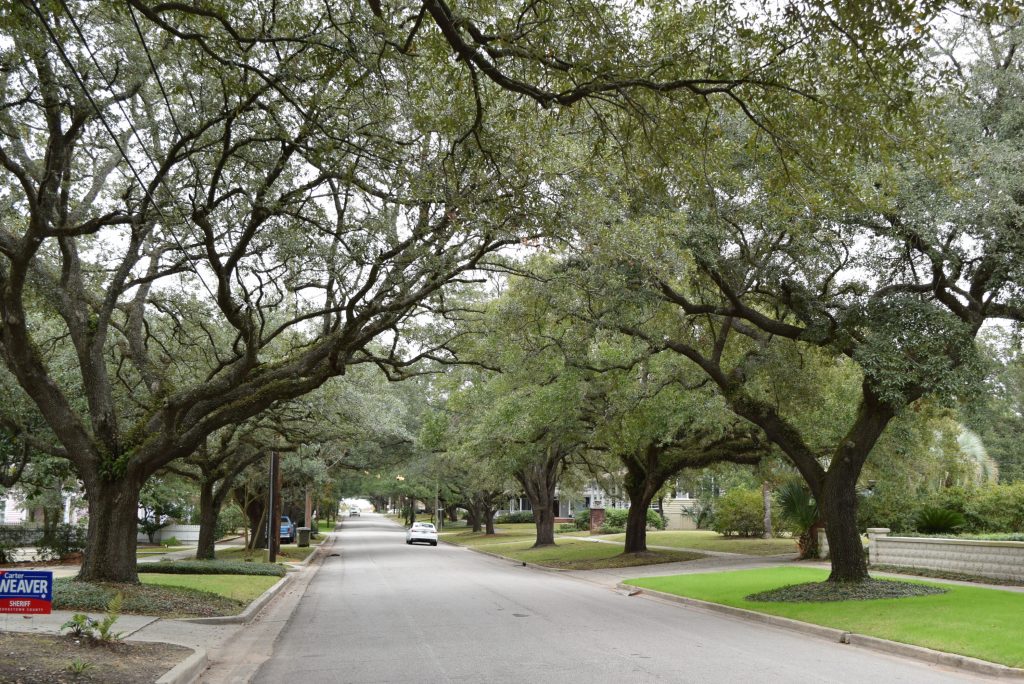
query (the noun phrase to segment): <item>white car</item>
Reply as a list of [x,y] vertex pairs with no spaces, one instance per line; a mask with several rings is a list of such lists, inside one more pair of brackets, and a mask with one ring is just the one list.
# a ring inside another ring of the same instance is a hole
[[420,522],[416,522],[407,530],[406,539],[406,544],[412,544],[417,541],[422,542],[426,542],[435,547],[438,542],[438,537],[436,529],[432,523]]

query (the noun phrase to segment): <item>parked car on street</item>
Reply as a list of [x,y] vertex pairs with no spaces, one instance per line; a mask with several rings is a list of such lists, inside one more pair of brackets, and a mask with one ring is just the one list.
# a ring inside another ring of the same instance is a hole
[[416,522],[407,530],[406,539],[406,544],[412,544],[415,542],[426,542],[435,547],[438,542],[438,537],[436,529],[432,523],[420,522]]
[[281,516],[280,531],[280,539],[282,543],[294,543],[296,538],[296,526],[290,519],[288,516]]
[[359,507],[353,507],[349,508],[349,517],[361,517],[361,511]]

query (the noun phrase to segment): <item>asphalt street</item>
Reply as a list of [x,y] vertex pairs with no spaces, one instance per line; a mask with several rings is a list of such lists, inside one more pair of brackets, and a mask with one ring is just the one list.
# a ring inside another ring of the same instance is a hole
[[568,575],[527,568],[450,545],[405,545],[404,530],[379,515],[346,520],[330,556],[324,560],[274,644],[272,657],[263,664],[253,681],[267,684],[337,682],[367,683],[386,682],[558,682],[785,682],[928,683],[988,681],[971,675],[689,607],[624,595],[605,586]]

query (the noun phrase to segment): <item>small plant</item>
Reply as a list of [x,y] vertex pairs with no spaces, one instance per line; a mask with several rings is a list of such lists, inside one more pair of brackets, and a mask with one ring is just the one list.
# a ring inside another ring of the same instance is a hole
[[61,626],[61,630],[70,630],[70,635],[81,638],[94,638],[97,621],[85,614],[77,613]]
[[66,670],[73,675],[76,676],[84,674],[93,667],[93,663],[80,660],[74,660],[66,666]]
[[181,545],[180,541],[174,536],[173,536],[161,542],[163,546],[168,547],[172,547]]
[[963,515],[957,511],[935,507],[925,507],[916,515],[916,525],[919,532],[932,534],[941,533],[951,533],[963,527],[966,521]]
[[124,632],[113,632],[113,626],[119,618],[123,600],[123,596],[119,591],[110,601],[107,606],[107,611],[103,618],[97,622],[95,626],[99,641],[108,642],[121,642]]
[[575,523],[563,523],[558,526],[558,532],[573,532],[577,530],[577,527]]

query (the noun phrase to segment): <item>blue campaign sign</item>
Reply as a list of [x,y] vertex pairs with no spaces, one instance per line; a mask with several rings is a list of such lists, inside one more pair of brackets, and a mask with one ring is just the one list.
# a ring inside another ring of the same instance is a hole
[[53,573],[49,571],[0,570],[0,613],[43,614],[51,614],[53,583]]

